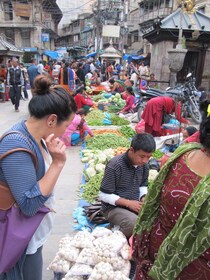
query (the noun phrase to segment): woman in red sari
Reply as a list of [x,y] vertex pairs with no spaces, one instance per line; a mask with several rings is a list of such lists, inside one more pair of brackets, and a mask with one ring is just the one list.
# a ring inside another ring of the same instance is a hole
[[185,119],[181,117],[181,102],[170,97],[164,97],[160,96],[162,97],[156,97],[151,99],[147,102],[146,106],[142,115],[142,119],[144,119],[145,123],[145,132],[152,134],[154,136],[161,136],[161,129],[163,116],[164,112],[168,114],[176,113],[175,114],[176,119],[182,123],[184,123],[189,124],[188,120]]

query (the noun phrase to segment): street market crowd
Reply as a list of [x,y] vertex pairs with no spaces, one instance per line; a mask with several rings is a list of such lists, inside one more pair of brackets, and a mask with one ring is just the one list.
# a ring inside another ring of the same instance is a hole
[[[87,202],[86,209],[99,203],[100,209],[95,215],[93,210],[90,220],[86,217],[82,233],[61,240],[59,251],[49,267],[56,275],[60,274],[64,280],[73,279],[118,279],[205,280],[210,279],[210,239],[209,235],[210,221],[208,216],[210,203],[210,172],[210,101],[206,100],[201,103],[202,120],[198,130],[190,124],[189,119],[183,118],[181,110],[182,101],[181,97],[155,97],[147,102],[139,123],[134,128],[124,116],[135,113],[135,102],[140,89],[153,88],[158,86],[155,76],[144,62],[138,64],[133,62],[123,65],[105,59],[101,62],[90,60],[69,63],[65,60],[48,63],[33,59],[28,69],[14,57],[5,68],[2,64],[0,71],[0,93],[3,102],[10,100],[14,106],[15,112],[19,112],[20,100],[28,99],[28,90],[30,85],[32,97],[29,101],[29,117],[14,126],[2,136],[0,144],[0,191],[3,195],[0,199],[0,230],[4,233],[0,237],[0,280],[42,280],[42,248],[52,228],[54,200],[54,188],[66,161],[65,149],[75,145],[81,145],[82,159],[85,164],[84,171],[85,182],[81,191]],[[158,146],[159,140],[164,138],[164,114],[172,115],[179,124],[178,133],[170,135],[170,147],[163,141],[162,151]],[[35,230],[31,232],[22,240],[20,235],[15,234],[16,228],[8,225],[10,220],[17,221],[21,233],[21,225],[27,221],[26,229],[31,228],[30,218],[38,216],[41,211],[46,211]],[[90,127],[94,122],[105,127],[104,131]],[[11,254],[10,246],[17,243],[21,246]],[[113,103],[117,109],[114,113],[108,110]],[[115,122],[118,124],[116,130],[108,126]],[[98,95],[102,99],[101,103],[95,100]],[[97,218],[103,215],[102,224]],[[99,110],[99,104],[104,106]],[[168,149],[165,155],[165,145]],[[181,130],[181,124],[185,125]]]

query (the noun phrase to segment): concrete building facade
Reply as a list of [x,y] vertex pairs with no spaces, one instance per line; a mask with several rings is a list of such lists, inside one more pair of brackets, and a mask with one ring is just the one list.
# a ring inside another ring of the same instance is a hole
[[40,54],[46,49],[54,50],[54,42],[58,35],[58,25],[62,17],[62,13],[55,0],[0,0],[0,33],[4,35],[7,41],[11,42],[17,47],[23,50],[28,53]]

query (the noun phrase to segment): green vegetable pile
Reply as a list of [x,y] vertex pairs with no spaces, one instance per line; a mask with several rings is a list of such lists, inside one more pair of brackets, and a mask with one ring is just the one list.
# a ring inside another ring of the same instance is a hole
[[124,125],[128,125],[129,123],[129,121],[118,116],[113,114],[111,114],[111,121],[113,125],[121,126]]
[[113,148],[114,149],[118,147],[128,147],[130,146],[130,142],[127,138],[111,133],[105,133],[107,134],[103,134],[95,135],[95,136],[88,139],[87,138],[86,144],[86,148],[89,149],[93,149],[104,150],[109,148]]
[[158,159],[163,158],[161,157],[165,154],[158,149],[154,152],[153,151],[152,157],[156,159]]
[[119,132],[125,136],[127,138],[131,138],[136,134],[134,130],[129,126],[125,126],[127,125],[123,126],[119,129]]
[[92,203],[97,199],[100,188],[104,173],[102,172],[98,174],[97,174],[89,179],[89,181],[85,184],[80,186],[82,189],[81,197],[87,201],[87,202]]
[[[91,126],[102,126],[107,125],[103,123],[103,121],[105,118],[104,114],[101,110],[97,110],[97,109],[89,112],[86,118],[87,124]],[[113,114],[109,114],[111,115],[111,119],[112,125],[119,125],[117,126],[125,125],[129,124],[129,121],[119,117],[119,116]]]

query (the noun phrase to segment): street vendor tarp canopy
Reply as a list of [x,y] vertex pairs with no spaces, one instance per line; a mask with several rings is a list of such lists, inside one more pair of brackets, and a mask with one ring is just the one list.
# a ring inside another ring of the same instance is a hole
[[134,55],[124,54],[123,56],[123,60],[129,60],[127,61],[136,60],[145,59],[145,57],[146,56],[142,55],[137,56],[139,55]]
[[53,59],[58,59],[59,55],[58,52],[49,50],[45,50],[43,54],[52,58]]
[[85,58],[88,58],[93,57],[97,55],[97,52],[93,52],[91,53],[86,55]]

